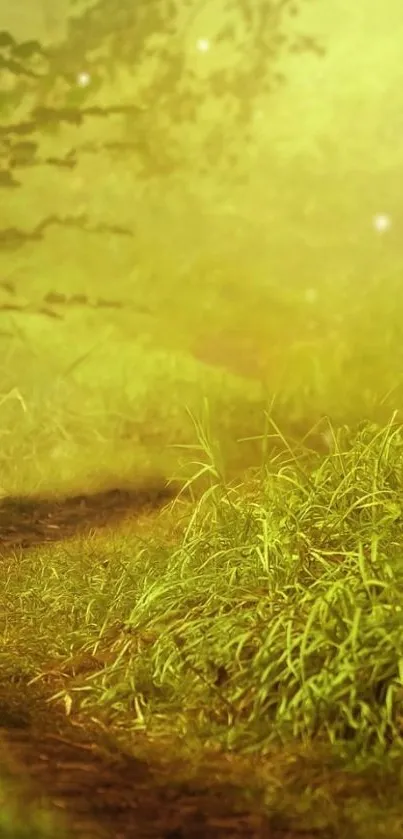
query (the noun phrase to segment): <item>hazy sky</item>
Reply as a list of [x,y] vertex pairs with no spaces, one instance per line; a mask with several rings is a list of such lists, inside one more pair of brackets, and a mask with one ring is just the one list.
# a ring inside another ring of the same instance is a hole
[[[319,60],[314,56],[299,56],[287,60],[286,64],[288,79],[287,92],[281,95],[280,107],[286,123],[290,99],[302,118],[302,131],[307,140],[312,131],[344,126],[347,131],[351,128],[352,135],[361,133],[364,125],[371,142],[377,135],[381,143],[386,142],[400,154],[403,125],[403,67],[402,56],[403,34],[403,10],[401,0],[362,0],[356,3],[346,0],[307,0],[302,4],[298,26],[310,34],[315,34],[327,49],[327,56]],[[345,141],[354,141],[353,135]]]

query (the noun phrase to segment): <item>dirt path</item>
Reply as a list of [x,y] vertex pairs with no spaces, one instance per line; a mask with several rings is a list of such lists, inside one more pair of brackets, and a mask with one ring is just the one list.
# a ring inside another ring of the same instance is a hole
[[291,834],[271,830],[268,818],[258,813],[252,813],[241,803],[239,790],[226,784],[176,781],[166,768],[151,767],[146,761],[121,752],[106,736],[101,738],[90,721],[82,728],[43,707],[31,697],[31,714],[20,713],[18,723],[14,710],[14,725],[0,728],[1,761],[7,772],[19,784],[23,781],[23,797],[25,805],[45,799],[51,810],[62,817],[61,823],[70,828],[72,835],[84,839],[199,839],[206,837],[248,837],[252,839],[291,839]]
[[[62,815],[73,835],[85,839],[191,839],[230,837],[247,837],[251,839],[297,839],[298,834],[274,828],[267,817],[250,805],[242,804],[242,788],[216,780],[178,780],[165,762],[149,762],[124,753],[91,721],[73,721],[47,704],[37,685],[0,683],[0,769],[15,780],[17,795],[22,781],[22,806],[45,799],[51,810]],[[141,492],[109,491],[93,496],[81,496],[57,501],[17,498],[3,500],[0,505],[0,537],[3,556],[11,550],[62,540],[90,529],[118,523],[131,514],[151,510],[166,503],[171,495],[166,490],[152,487]]]
[[0,503],[0,544],[2,554],[9,548],[27,548],[45,543],[62,541],[95,528],[100,529],[107,526],[119,523],[130,515],[145,514],[148,510],[154,512],[172,499],[176,493],[162,485],[149,485],[137,490],[112,489],[90,495],[80,495],[57,499],[52,499],[29,497],[11,497],[2,499]]

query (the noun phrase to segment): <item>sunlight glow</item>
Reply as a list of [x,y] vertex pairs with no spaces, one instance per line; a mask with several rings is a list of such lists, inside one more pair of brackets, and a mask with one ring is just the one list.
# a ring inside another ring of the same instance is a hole
[[77,79],[77,84],[82,87],[86,86],[90,83],[91,79],[91,78],[88,72],[82,72],[78,74]]
[[391,225],[391,217],[387,214],[381,213],[375,215],[373,219],[373,224],[375,228],[378,232],[382,233],[389,229]]
[[197,47],[199,51],[203,52],[207,52],[210,48],[210,42],[207,38],[202,38],[197,40]]

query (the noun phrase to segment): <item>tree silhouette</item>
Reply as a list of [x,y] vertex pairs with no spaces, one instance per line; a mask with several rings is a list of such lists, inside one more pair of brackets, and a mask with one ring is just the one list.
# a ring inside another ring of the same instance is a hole
[[[147,178],[168,175],[189,164],[203,172],[218,165],[224,170],[235,166],[245,143],[250,142],[250,127],[257,100],[286,81],[278,69],[278,59],[287,52],[323,51],[316,42],[304,36],[286,36],[284,32],[285,17],[299,13],[296,0],[221,0],[222,21],[208,41],[200,42],[200,48],[221,49],[230,47],[232,60],[201,74],[196,72],[189,56],[189,40],[198,17],[208,4],[195,0],[102,0],[70,17],[65,41],[45,49],[38,41],[18,43],[8,32],[0,32],[0,70],[4,83],[0,92],[0,188],[17,189],[23,184],[23,169],[40,165],[74,170],[81,155],[107,151],[111,157],[135,156],[141,167],[137,176]],[[41,239],[47,227],[53,224],[75,224],[86,229],[90,221],[82,215],[73,218],[54,215],[43,220],[29,233],[13,228],[0,230],[0,246],[15,249],[29,239]],[[43,153],[44,137],[59,137],[64,126],[74,126],[78,142],[66,151],[51,155]],[[118,124],[117,139],[109,129],[101,141],[84,139],[82,128],[91,120],[102,121],[110,126]],[[199,152],[196,163],[191,148],[191,137],[197,135]],[[116,226],[111,232],[123,235],[131,232]],[[206,120],[206,107],[215,117]]]

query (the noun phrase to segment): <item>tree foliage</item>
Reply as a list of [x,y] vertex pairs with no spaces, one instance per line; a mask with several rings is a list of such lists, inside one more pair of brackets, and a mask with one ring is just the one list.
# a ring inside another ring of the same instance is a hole
[[[40,165],[73,170],[82,155],[106,151],[113,157],[135,156],[140,166],[139,175],[145,178],[168,175],[189,164],[203,171],[219,166],[227,169],[235,166],[243,143],[250,141],[250,127],[257,100],[285,82],[277,64],[285,52],[321,51],[320,45],[308,37],[285,35],[286,17],[298,14],[298,0],[221,0],[221,20],[209,38],[210,55],[231,55],[231,61],[212,62],[210,70],[199,73],[195,68],[195,22],[208,4],[195,0],[100,0],[77,11],[69,18],[66,37],[61,43],[45,48],[37,41],[19,43],[7,32],[0,32],[0,66],[2,81],[0,93],[0,188],[14,189],[23,185],[23,169]],[[61,136],[64,126],[74,127],[76,140],[74,146],[55,154],[44,153],[44,138]],[[92,120],[120,126],[117,132],[106,131],[102,140],[89,141],[83,127]],[[2,232],[2,244],[16,247],[24,241],[23,233],[10,229]],[[43,221],[34,235],[38,238],[52,219]],[[199,144],[191,147],[196,136]]]

